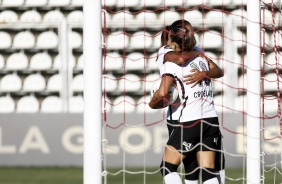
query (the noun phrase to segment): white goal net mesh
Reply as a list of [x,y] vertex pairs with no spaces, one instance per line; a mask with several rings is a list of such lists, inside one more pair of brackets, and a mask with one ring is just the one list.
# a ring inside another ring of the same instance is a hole
[[[248,85],[246,72],[247,68],[246,48],[247,44],[246,33],[248,19],[246,8],[247,0],[204,0],[200,1],[192,0],[103,0],[103,43],[103,94],[102,100],[103,106],[103,180],[105,184],[117,183],[162,183],[159,167],[168,136],[166,117],[166,109],[154,110],[149,107],[151,85],[160,77],[159,70],[156,62],[157,52],[161,45],[161,34],[164,27],[179,19],[188,20],[194,28],[197,44],[225,73],[224,77],[217,79],[212,79],[213,85],[214,103],[219,116],[220,128],[224,137],[223,144],[226,161],[226,183],[246,183],[246,129],[247,99],[246,94]],[[261,156],[262,174],[261,179],[262,183],[282,183],[281,162],[281,135],[282,131],[281,108],[282,62],[281,49],[282,45],[281,36],[281,0],[261,0],[261,22],[257,22],[261,28],[261,45],[257,45],[261,50],[261,92],[253,95],[261,95],[261,117],[255,117],[261,119]],[[183,172],[182,167],[179,172]]]

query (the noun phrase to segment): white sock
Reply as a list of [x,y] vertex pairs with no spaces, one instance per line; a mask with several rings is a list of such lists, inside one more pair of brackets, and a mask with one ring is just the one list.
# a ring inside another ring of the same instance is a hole
[[205,182],[202,183],[204,184],[219,184],[219,182],[217,178],[216,177],[211,179],[205,181]]
[[224,169],[219,171],[220,176],[221,184],[225,184],[225,170]]
[[177,172],[173,172],[168,174],[164,177],[165,183],[166,184],[182,184],[182,181],[178,173]]
[[185,178],[185,184],[198,184],[198,180],[186,180]]

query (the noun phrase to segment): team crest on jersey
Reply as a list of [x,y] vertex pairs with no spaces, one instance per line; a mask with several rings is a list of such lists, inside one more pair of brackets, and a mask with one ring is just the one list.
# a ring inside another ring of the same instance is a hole
[[182,141],[184,142],[182,143],[186,150],[187,151],[191,150],[193,148],[193,144],[191,143],[187,143],[186,141]]

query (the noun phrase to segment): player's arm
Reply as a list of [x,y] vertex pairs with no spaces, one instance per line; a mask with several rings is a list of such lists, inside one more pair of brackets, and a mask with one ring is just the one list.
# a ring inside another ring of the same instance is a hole
[[208,79],[209,78],[219,78],[224,76],[224,73],[222,69],[208,57],[204,55],[203,54],[204,59],[206,59],[208,63],[209,67],[210,70],[205,72],[208,74],[206,75]]
[[155,92],[149,103],[149,106],[153,109],[158,109],[163,108],[167,106],[169,101],[170,95],[168,92],[170,87],[173,83],[173,77],[166,75],[165,74],[162,78],[162,80],[159,89],[155,91]]
[[169,52],[165,55],[165,61],[173,62],[179,65],[183,64],[186,61],[190,59],[193,59],[199,56],[200,56],[206,59],[209,65],[209,71],[200,71],[196,69],[191,70],[192,74],[184,76],[184,80],[183,81],[187,83],[185,84],[194,84],[190,87],[193,87],[199,82],[205,78],[219,78],[224,76],[224,74],[221,68],[220,68],[209,58],[203,54],[204,53],[198,50],[199,51],[192,51],[180,53],[175,51]]
[[191,72],[193,73],[185,76],[183,81],[187,84],[194,84],[190,87],[193,87],[198,83],[205,78],[219,78],[224,76],[224,73],[222,69],[217,65],[209,58],[204,55],[203,58],[205,58],[207,61],[209,65],[209,69],[211,70],[205,71],[200,71],[196,69],[192,69]]

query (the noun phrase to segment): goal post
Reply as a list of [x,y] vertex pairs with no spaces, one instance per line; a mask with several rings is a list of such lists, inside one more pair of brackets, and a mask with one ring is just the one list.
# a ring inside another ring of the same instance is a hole
[[83,34],[84,66],[84,115],[84,145],[83,168],[83,184],[101,184],[102,180],[101,176],[102,170],[101,155],[102,157],[101,140],[101,126],[102,128],[101,101],[102,92],[101,71],[102,56],[101,49],[102,38],[101,27],[102,27],[101,20],[101,9],[102,5],[100,0],[84,0],[83,10],[84,14]]
[[248,0],[247,3],[247,66],[247,127],[247,184],[260,184],[260,167],[261,169],[260,162],[260,121],[261,113],[260,115],[261,107],[261,89],[260,80],[261,76],[260,47],[260,0]]

